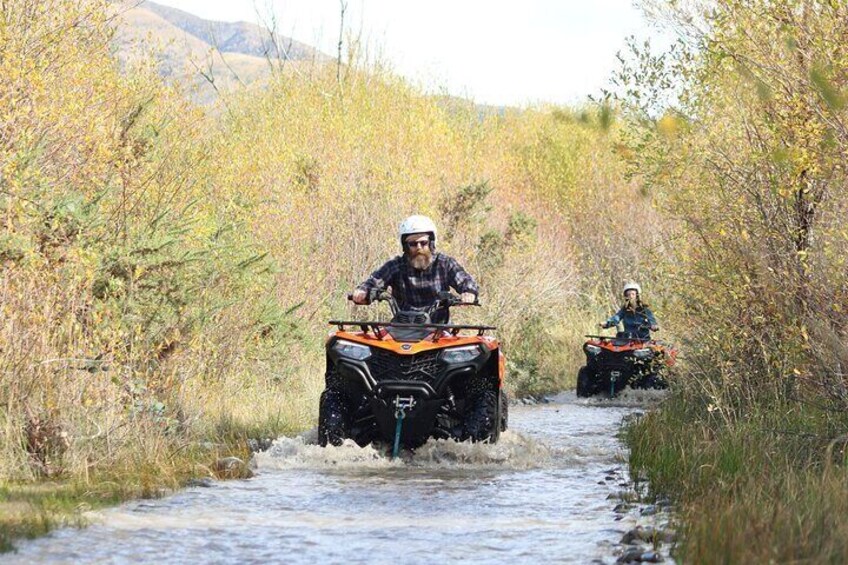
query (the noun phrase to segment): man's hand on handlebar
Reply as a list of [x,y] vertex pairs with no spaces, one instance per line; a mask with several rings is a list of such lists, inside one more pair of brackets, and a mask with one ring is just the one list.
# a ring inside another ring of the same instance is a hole
[[350,296],[350,299],[356,304],[361,305],[365,305],[369,304],[368,297],[368,292],[365,290],[357,288]]
[[388,300],[392,300],[392,295],[387,291],[375,288],[369,290],[365,290],[357,288],[354,292],[348,295],[348,299],[359,305],[369,305],[377,301]]
[[473,293],[469,292],[465,292],[460,295],[461,302],[466,303],[472,304],[477,302],[477,296]]

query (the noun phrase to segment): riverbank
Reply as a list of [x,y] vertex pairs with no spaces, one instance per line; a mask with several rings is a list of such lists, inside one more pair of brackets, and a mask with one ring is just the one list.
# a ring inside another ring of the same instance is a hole
[[248,436],[244,430],[229,429],[226,434],[215,434],[189,444],[176,442],[162,447],[162,456],[156,461],[137,461],[135,465],[127,465],[107,470],[100,470],[87,476],[46,478],[41,480],[0,483],[0,553],[14,551],[16,540],[36,538],[62,526],[82,526],[87,523],[84,513],[136,499],[158,498],[188,486],[207,483],[209,479],[239,479],[253,476],[248,464],[253,451],[268,445],[269,439],[284,433],[292,433],[292,428],[269,427],[263,430],[251,429]]
[[745,407],[745,418],[726,419],[688,392],[679,390],[661,408],[632,423],[626,433],[632,473],[645,477],[652,497],[674,501],[681,537],[673,556],[684,563],[842,562],[848,554],[848,473],[846,469],[846,416],[803,403],[772,404],[765,402]]

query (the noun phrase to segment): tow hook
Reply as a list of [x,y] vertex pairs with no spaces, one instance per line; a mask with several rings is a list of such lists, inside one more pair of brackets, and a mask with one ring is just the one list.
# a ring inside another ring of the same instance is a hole
[[610,398],[613,398],[615,394],[615,384],[621,375],[620,371],[611,371],[610,376]]
[[409,412],[414,408],[416,401],[413,396],[406,397],[396,396],[394,401],[396,424],[396,429],[392,454],[393,459],[397,457],[399,452],[400,440],[402,424],[403,420],[408,412]]

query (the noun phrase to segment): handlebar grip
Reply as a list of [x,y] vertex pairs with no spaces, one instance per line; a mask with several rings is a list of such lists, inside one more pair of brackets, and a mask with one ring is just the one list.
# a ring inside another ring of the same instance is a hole
[[353,299],[353,295],[352,293],[348,293],[347,295],[347,299],[348,301],[352,301]]

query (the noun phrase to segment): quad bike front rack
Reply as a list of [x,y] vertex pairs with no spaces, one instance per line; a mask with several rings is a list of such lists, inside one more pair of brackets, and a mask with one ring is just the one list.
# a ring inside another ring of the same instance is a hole
[[[331,320],[328,325],[335,325],[341,331],[346,331],[346,327],[357,327],[364,333],[370,332],[376,337],[382,340],[386,333],[379,330],[386,327],[403,328],[426,328],[445,331],[451,335],[456,337],[462,330],[476,331],[478,336],[483,336],[486,331],[494,330],[498,327],[483,325],[445,324],[422,323],[418,324],[414,323],[387,322],[367,321],[353,321]],[[435,331],[433,341],[437,341],[439,337],[439,332]]]

